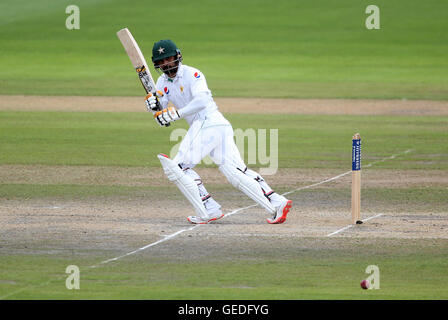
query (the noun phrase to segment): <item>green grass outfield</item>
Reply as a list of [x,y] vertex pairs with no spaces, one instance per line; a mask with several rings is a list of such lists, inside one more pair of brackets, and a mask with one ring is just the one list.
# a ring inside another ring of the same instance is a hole
[[[413,150],[391,162],[377,163],[375,168],[426,169],[448,169],[448,133],[446,129],[448,122],[448,116],[364,116],[308,115],[250,115],[250,123],[247,115],[235,115],[226,115],[235,129],[278,129],[278,164],[280,168],[326,168],[351,169],[351,138],[356,131],[362,134],[363,161],[364,165],[407,150]],[[159,127],[148,114],[140,113],[77,112],[40,112],[2,111],[0,114],[1,142],[0,164],[86,165],[131,166],[145,166],[152,167],[161,165],[156,156],[159,152],[169,154],[171,149],[180,142],[179,137],[170,142],[170,134],[177,128],[187,128],[187,123],[181,120],[168,129]],[[270,152],[269,131],[266,131],[267,156]],[[245,161],[249,151],[245,148]]]
[[[330,239],[334,243],[340,243],[344,249],[338,250],[324,249],[316,250],[298,249],[283,254],[280,260],[278,256],[264,257],[262,262],[258,256],[247,254],[245,258],[232,262],[215,259],[202,260],[194,262],[161,260],[155,257],[131,257],[124,261],[115,262],[92,269],[88,266],[97,265],[99,261],[91,258],[71,256],[37,255],[16,255],[2,256],[0,263],[0,297],[12,294],[8,299],[226,299],[407,299],[448,299],[448,289],[445,285],[447,277],[446,245],[429,240],[418,242],[407,240],[383,242],[381,247],[360,241],[354,241],[348,245],[346,240]],[[366,278],[365,267],[371,264],[377,265],[382,271],[380,280],[380,290],[361,290],[359,286],[360,281]],[[65,280],[68,275],[64,273],[66,267],[72,263],[80,267],[80,290],[66,290]],[[277,273],[273,277],[273,269]]]
[[379,0],[374,2],[380,9],[381,30],[367,30],[365,26],[367,1],[350,0],[332,1],[249,0],[199,1],[174,0],[166,4],[139,0],[131,3],[115,0],[80,0],[75,2],[80,7],[81,30],[67,30],[65,8],[74,2],[70,0],[48,0],[34,1],[4,0],[0,5],[0,94],[75,95],[142,95],[142,90],[116,34],[119,29],[129,26],[149,62],[153,42],[163,38],[172,38],[182,49],[186,63],[201,69],[206,75],[211,89],[216,96],[273,97],[301,98],[305,97],[443,99],[448,99],[448,2],[437,0]]

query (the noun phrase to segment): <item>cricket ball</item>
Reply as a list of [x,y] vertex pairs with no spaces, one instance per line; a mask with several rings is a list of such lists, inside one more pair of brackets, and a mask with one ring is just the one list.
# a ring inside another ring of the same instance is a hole
[[370,284],[368,280],[362,280],[360,284],[363,289],[368,289],[370,286]]

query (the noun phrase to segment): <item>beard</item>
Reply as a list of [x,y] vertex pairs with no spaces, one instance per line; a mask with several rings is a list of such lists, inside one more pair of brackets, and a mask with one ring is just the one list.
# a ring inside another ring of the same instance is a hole
[[158,66],[161,71],[168,76],[168,77],[173,78],[176,76],[180,63],[181,60],[177,57],[177,59],[171,62],[161,65]]
[[173,78],[176,76],[179,66],[177,63],[175,66],[166,66],[161,68],[163,72],[164,73],[165,73],[168,77]]

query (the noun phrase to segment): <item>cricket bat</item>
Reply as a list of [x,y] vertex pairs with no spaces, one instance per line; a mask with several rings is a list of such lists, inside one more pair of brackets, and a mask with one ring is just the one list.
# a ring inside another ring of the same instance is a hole
[[[147,94],[151,93],[155,95],[156,93],[156,88],[155,83],[152,77],[150,72],[146,61],[137,43],[128,28],[125,28],[118,31],[117,35],[121,42],[129,58],[139,77],[141,83]],[[166,126],[170,126],[169,122]]]

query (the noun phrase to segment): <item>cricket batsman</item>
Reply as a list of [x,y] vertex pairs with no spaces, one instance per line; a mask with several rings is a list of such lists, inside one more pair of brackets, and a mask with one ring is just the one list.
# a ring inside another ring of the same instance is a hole
[[153,113],[155,119],[160,126],[166,126],[170,123],[183,118],[188,122],[189,128],[179,147],[177,155],[172,159],[162,154],[157,155],[160,161],[167,178],[177,186],[194,208],[196,215],[187,217],[188,221],[194,224],[205,224],[223,217],[221,207],[207,191],[200,177],[193,169],[205,156],[209,155],[222,173],[234,187],[241,191],[262,207],[267,210],[271,217],[267,218],[267,222],[271,224],[284,223],[292,205],[292,201],[274,192],[260,175],[246,166],[234,141],[234,134],[232,126],[219,110],[208,87],[204,74],[197,69],[183,64],[181,52],[172,40],[161,40],[153,44],[152,61],[157,72],[161,74],[156,83],[157,95],[148,94],[145,99],[147,110]]

